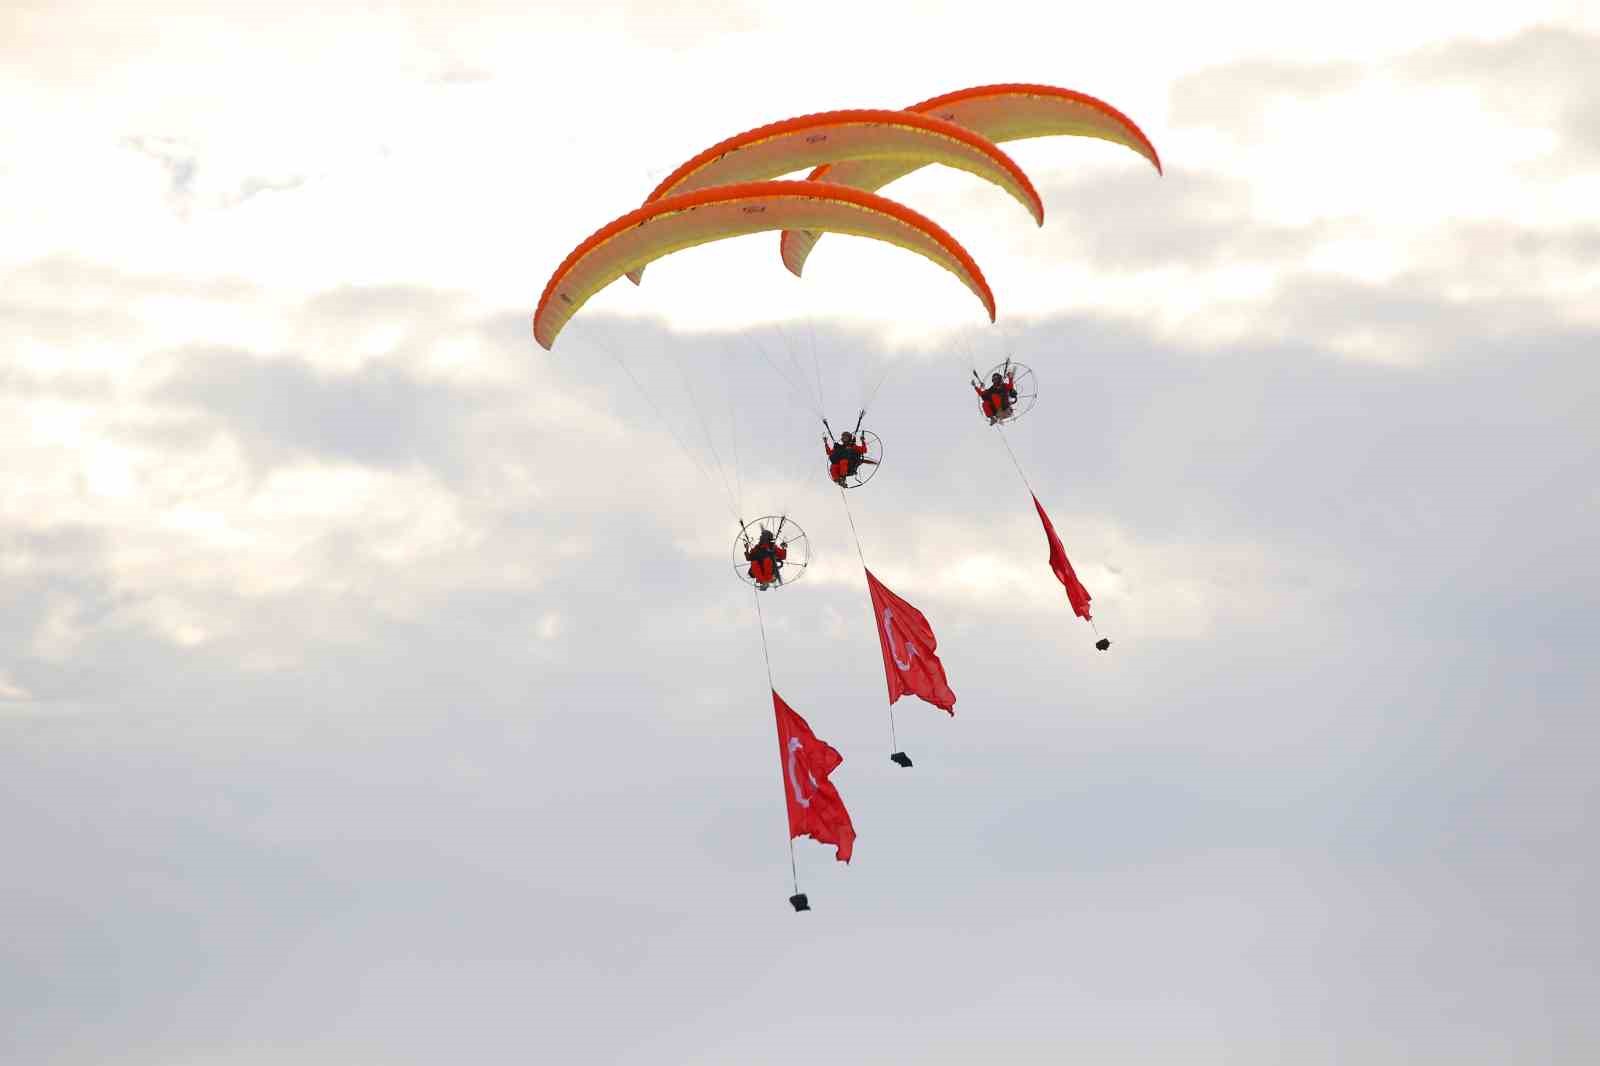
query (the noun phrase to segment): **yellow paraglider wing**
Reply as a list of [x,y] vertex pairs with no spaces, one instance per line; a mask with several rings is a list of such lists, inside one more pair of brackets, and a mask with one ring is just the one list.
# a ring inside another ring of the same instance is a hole
[[[838,161],[868,161],[887,164],[902,173],[934,163],[970,172],[1000,187],[1027,209],[1038,225],[1043,223],[1043,205],[1029,178],[1014,161],[988,138],[959,123],[911,110],[845,110],[802,116],[766,125],[731,137],[697,154],[668,175],[646,199],[646,204],[668,196],[721,184],[768,180]],[[629,279],[638,284],[643,270],[629,271]],[[880,187],[844,182],[872,192]]]
[[844,233],[881,240],[917,253],[950,271],[981,301],[992,322],[996,313],[993,295],[977,264],[959,243],[935,223],[907,207],[873,193],[826,183],[803,181],[769,181],[714,186],[657,200],[610,222],[574,248],[549,279],[532,318],[536,342],[548,350],[569,320],[594,294],[624,274],[672,252],[726,238],[770,230],[797,229]]
[[[996,143],[1045,136],[1075,136],[1096,138],[1123,145],[1147,159],[1161,172],[1160,157],[1149,140],[1133,121],[1110,105],[1089,95],[1053,86],[1026,84],[1001,84],[964,89],[915,104],[907,111],[931,115],[967,128]],[[875,191],[923,166],[905,158],[878,158],[848,159],[818,167],[807,178]],[[788,269],[798,276],[820,233],[788,229],[781,238],[781,254]]]

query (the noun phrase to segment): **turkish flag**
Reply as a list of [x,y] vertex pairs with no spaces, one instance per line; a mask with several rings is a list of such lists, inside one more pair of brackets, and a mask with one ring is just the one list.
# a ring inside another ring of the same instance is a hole
[[1067,596],[1074,612],[1079,618],[1090,619],[1090,594],[1078,579],[1048,516],[1035,495],[1034,501],[1050,547],[1050,567],[1066,589]]
[[836,845],[836,859],[849,863],[856,835],[848,813],[835,787],[827,778],[842,762],[842,757],[833,747],[815,737],[806,721],[784,702],[774,689],[773,694],[791,840],[806,835],[822,843]]
[[921,612],[888,589],[867,569],[866,575],[882,649],[890,703],[907,694],[914,695],[953,715],[956,696],[949,686],[941,663],[936,654],[937,642],[931,627]]

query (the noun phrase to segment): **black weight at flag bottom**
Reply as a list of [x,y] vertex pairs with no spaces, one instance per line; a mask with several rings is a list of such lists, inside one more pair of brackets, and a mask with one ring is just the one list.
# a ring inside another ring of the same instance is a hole
[[889,757],[891,761],[904,768],[909,768],[913,766],[912,761],[906,753],[902,751],[892,753]]
[[804,893],[798,893],[789,897],[789,901],[796,912],[807,911],[810,909],[807,895]]
[[1108,650],[1112,642],[1107,638],[1103,637],[1096,641],[1095,646],[1098,650],[1104,651]]

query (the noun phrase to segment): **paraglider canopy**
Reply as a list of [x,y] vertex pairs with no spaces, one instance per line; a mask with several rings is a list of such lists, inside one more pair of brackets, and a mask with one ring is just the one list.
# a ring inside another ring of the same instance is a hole
[[[1130,118],[1106,102],[1074,90],[1041,84],[1008,83],[967,88],[922,101],[905,110],[933,116],[966,128],[996,143],[1050,136],[1088,137],[1118,144],[1145,158],[1161,174],[1162,166],[1156,148]],[[808,175],[808,179],[876,191],[928,164],[909,157],[859,157],[821,165]],[[782,234],[779,251],[787,268],[798,277],[822,232],[793,226]]]
[[533,315],[533,333],[538,343],[548,351],[569,319],[596,293],[627,272],[673,252],[730,237],[791,227],[871,237],[915,252],[955,275],[981,302],[992,323],[996,317],[994,296],[975,261],[953,237],[931,220],[905,206],[872,193],[841,186],[802,181],[765,181],[716,186],[662,198],[612,221],[575,247],[550,277]]
[[[837,111],[800,116],[749,130],[712,145],[678,167],[647,196],[645,204],[673,195],[717,185],[766,180],[832,162],[868,159],[886,160],[895,165],[941,164],[974,174],[1005,190],[1027,210],[1037,224],[1043,225],[1043,206],[1028,176],[991,139],[955,123],[919,112],[880,110]],[[627,274],[636,285],[641,279],[642,267]]]

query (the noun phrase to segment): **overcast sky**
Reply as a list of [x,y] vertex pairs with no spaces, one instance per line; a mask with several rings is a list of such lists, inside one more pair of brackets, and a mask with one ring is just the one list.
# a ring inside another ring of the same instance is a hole
[[[450,3],[320,16],[223,3],[154,6],[9,1],[0,24],[0,1063],[39,1066],[637,1063],[1578,1064],[1600,1061],[1596,710],[1600,705],[1600,10],[1592,3],[1110,5],[952,4]],[[1048,82],[1101,96],[1142,125],[1167,173],[1114,144],[1059,138],[1006,145],[1044,197],[1043,229],[971,175],[930,169],[884,190],[948,228],[985,270],[1000,311],[994,327],[952,277],[901,250],[834,236],[793,279],[768,234],[685,252],[599,294],[546,354],[529,336],[531,308],[560,258],[696,151],[754,125],[816,110],[896,106],[999,80]],[[849,867],[808,839],[794,849],[814,911],[794,914],[772,711],[751,592],[730,575],[736,517],[787,511],[809,531],[815,562],[803,582],[763,599],[777,689],[846,760],[834,777],[860,835]],[[810,399],[846,422],[881,377],[870,415],[887,463],[850,501],[868,565],[934,624],[958,713],[903,699],[895,718],[914,770],[891,765],[880,658],[850,526],[826,475]],[[1116,643],[1101,655],[1055,583],[1026,490],[962,379],[1011,353],[1039,371],[1039,406],[1007,434]]]

